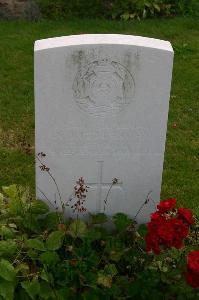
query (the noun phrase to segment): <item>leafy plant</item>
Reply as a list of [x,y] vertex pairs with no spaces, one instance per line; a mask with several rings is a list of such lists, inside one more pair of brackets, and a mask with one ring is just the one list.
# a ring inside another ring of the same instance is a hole
[[95,5],[93,5],[93,0],[74,0],[37,0],[40,10],[44,17],[53,18],[53,19],[60,18],[67,18],[71,16],[84,17],[91,17],[120,18],[124,20],[139,19],[158,16],[164,16],[183,15],[187,14],[194,15],[198,16],[198,9],[199,9],[197,0],[99,0],[95,1]]
[[[145,240],[148,230],[146,225],[139,226],[125,214],[118,213],[111,218],[102,213],[96,215],[90,214],[90,219],[86,222],[78,218],[64,220],[59,212],[49,212],[48,206],[44,203],[31,197],[29,190],[19,186],[13,185],[3,188],[0,198],[0,299],[10,300],[15,299],[42,299],[50,300],[55,299],[87,299],[164,299],[196,299],[199,294],[197,286],[197,267],[197,262],[193,265],[193,258],[198,257],[198,219],[193,225],[193,218],[189,210],[183,209],[177,211],[191,224],[190,232],[186,239],[184,247],[179,249],[171,247],[163,251],[158,255],[154,255],[152,251],[148,254],[145,250]],[[107,222],[112,223],[112,232],[104,226]],[[193,288],[186,283],[184,273],[186,268],[188,283],[192,283]],[[186,267],[186,256],[190,252],[189,260]],[[165,207],[164,203],[158,207]]]

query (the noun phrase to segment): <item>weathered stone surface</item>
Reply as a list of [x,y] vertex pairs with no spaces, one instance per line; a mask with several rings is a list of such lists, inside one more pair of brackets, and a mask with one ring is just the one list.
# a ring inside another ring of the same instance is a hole
[[[69,199],[76,181],[79,177],[83,176],[89,188],[86,200],[88,211],[95,212],[102,212],[104,208],[104,200],[107,199],[106,211],[109,215],[120,211],[134,216],[148,195],[155,202],[159,202],[164,155],[173,55],[173,51],[169,42],[141,37],[122,35],[80,35],[42,40],[35,42],[35,91],[36,113],[36,153],[43,152],[47,155],[43,159],[43,163],[49,167],[58,185],[64,201]],[[48,198],[53,204],[59,197],[55,184],[46,172],[40,170],[41,162],[36,167],[37,196],[42,199]],[[154,203],[150,201],[144,207],[138,217],[139,222],[146,221],[154,208]],[[110,187],[114,178],[118,179],[117,183]]]

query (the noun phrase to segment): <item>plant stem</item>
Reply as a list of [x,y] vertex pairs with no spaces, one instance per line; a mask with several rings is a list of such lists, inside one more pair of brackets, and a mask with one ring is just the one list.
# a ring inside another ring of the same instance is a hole
[[148,200],[153,200],[149,198],[149,197],[152,192],[151,190],[147,195],[147,196],[143,204],[141,205],[134,218],[134,222],[135,221],[140,212],[144,206],[145,205],[150,201]]
[[[50,177],[53,181],[56,187],[59,197],[59,200],[61,205],[63,220],[64,218],[64,204],[62,200],[61,194],[57,183],[54,177],[50,171],[49,170],[48,168],[46,171]],[[38,156],[38,154],[36,157],[41,164],[44,168],[46,167]]]

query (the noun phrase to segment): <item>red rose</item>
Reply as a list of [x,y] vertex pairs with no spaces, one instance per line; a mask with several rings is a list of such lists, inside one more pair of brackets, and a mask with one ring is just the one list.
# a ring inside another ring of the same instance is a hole
[[164,220],[165,218],[157,211],[151,214],[151,221],[160,222]]
[[177,249],[179,249],[183,247],[183,240],[180,238],[176,236],[175,237],[172,242],[172,246],[176,248]]
[[187,279],[188,284],[194,288],[199,288],[199,250],[197,250],[190,252],[188,255],[187,271],[186,271],[185,275],[186,281]]
[[195,274],[194,272],[188,271],[185,273],[185,277],[187,282],[191,287],[195,288],[199,288],[199,274]]
[[187,237],[187,236],[189,232],[189,230],[188,226],[183,223],[182,220],[176,219],[178,218],[174,218],[170,220],[170,222],[175,232],[175,235],[178,237],[182,238],[182,239],[186,237]]
[[190,225],[194,224],[194,221],[193,216],[191,210],[190,210],[186,208],[179,208],[178,211],[178,217]]
[[163,224],[159,224],[159,226],[157,230],[157,235],[158,235],[162,245],[166,246],[167,247],[174,247],[178,249],[182,247],[183,245],[183,240],[187,235],[189,231],[189,229],[182,221],[175,218],[167,220],[164,222],[161,223]]
[[166,222],[159,226],[159,227],[157,231],[157,232],[159,236],[162,241],[162,245],[163,244],[167,246],[170,247],[172,246],[172,242],[175,234],[175,231],[171,223],[170,222]]
[[153,251],[156,255],[160,254],[160,247],[158,237],[157,235],[152,233],[148,233],[145,237],[146,245],[146,251],[148,252]]
[[174,248],[180,249],[183,245],[183,239],[188,235],[189,231],[189,229],[182,221],[175,218],[174,218],[170,220],[170,227],[171,225],[174,231],[173,238],[173,239],[171,243],[171,247],[176,247]]
[[176,199],[172,198],[168,198],[168,199],[161,201],[159,205],[157,205],[158,210],[162,213],[164,213],[174,208],[175,208],[176,204]]
[[147,225],[148,231],[154,233],[156,232],[158,227],[159,227],[159,225],[166,221],[166,218],[163,216],[158,212],[155,212],[151,214],[151,220]]
[[188,263],[187,265],[189,269],[193,271],[198,273],[199,276],[199,250],[196,250],[191,252],[188,255]]
[[192,214],[190,210],[182,208],[178,209],[178,215],[175,210],[175,214],[167,213],[176,207],[176,199],[172,198],[168,199],[163,201],[157,206],[158,210],[151,214],[151,221],[147,225],[148,232],[146,236],[146,246],[147,252],[152,251],[156,254],[160,253],[161,246],[168,248],[174,247],[178,249],[182,247],[184,238],[186,238],[189,232],[189,225],[194,223]]

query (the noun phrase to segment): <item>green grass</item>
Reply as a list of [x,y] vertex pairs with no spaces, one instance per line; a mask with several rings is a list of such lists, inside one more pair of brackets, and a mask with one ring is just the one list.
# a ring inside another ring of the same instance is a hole
[[34,123],[33,70],[33,45],[35,40],[43,38],[65,35],[85,33],[114,33],[133,34],[170,40],[175,50],[175,55],[172,88],[170,106],[162,190],[162,198],[172,196],[177,198],[179,203],[194,209],[199,212],[198,196],[199,192],[199,110],[198,88],[199,68],[199,22],[193,19],[183,18],[175,18],[173,19],[166,19],[124,22],[97,20],[42,21],[37,23],[20,22],[0,22],[0,186],[15,183],[29,184],[34,191]]

